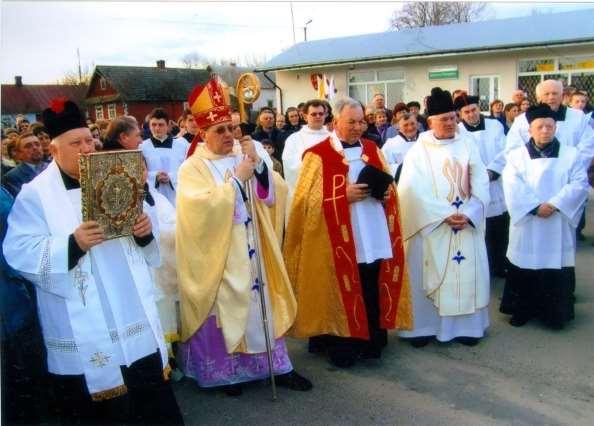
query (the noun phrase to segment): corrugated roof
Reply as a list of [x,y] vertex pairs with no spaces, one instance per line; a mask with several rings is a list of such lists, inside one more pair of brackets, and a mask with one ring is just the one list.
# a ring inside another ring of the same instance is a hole
[[516,18],[427,27],[305,42],[295,45],[272,59],[257,70],[265,71],[296,68],[328,64],[368,61],[376,59],[401,58],[412,56],[441,54],[453,52],[463,52],[576,42],[594,41],[594,8],[572,12],[541,14]]
[[197,84],[204,84],[209,78],[209,72],[203,69],[145,67],[135,66],[117,66],[97,65],[94,72],[106,78],[118,92],[123,101],[183,101],[187,100],[188,95]]
[[39,113],[48,108],[51,100],[58,97],[65,96],[83,107],[87,86],[73,85],[32,85],[24,84],[20,86],[2,84],[1,91],[2,106],[1,110],[2,114],[35,113]]

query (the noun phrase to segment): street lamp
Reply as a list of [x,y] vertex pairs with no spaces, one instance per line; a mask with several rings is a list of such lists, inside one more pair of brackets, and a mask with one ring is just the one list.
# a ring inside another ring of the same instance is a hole
[[307,25],[309,25],[312,21],[312,19],[309,19],[304,25],[303,30],[304,28],[304,41],[307,41]]

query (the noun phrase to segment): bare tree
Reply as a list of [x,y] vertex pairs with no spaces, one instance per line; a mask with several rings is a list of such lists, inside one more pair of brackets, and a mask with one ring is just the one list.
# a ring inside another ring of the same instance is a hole
[[484,15],[486,8],[486,3],[476,2],[431,2],[423,1],[421,2],[410,2],[404,3],[401,9],[394,12],[390,21],[390,29],[401,30],[401,29],[458,23],[471,22],[479,19]]
[[196,51],[185,54],[181,59],[182,63],[188,68],[202,68],[206,66],[210,61],[210,59]]
[[89,65],[83,66],[79,75],[78,70],[73,70],[65,72],[63,77],[58,80],[57,84],[70,85],[75,85],[88,86],[91,80],[93,72],[94,64]]

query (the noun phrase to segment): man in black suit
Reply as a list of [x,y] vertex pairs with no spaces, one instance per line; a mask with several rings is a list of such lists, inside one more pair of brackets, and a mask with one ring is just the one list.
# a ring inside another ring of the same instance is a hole
[[45,169],[47,163],[43,162],[43,151],[39,139],[29,131],[19,136],[15,148],[15,157],[20,163],[18,166],[8,172],[5,176],[3,181],[3,185],[15,198],[20,191],[22,185],[29,182]]

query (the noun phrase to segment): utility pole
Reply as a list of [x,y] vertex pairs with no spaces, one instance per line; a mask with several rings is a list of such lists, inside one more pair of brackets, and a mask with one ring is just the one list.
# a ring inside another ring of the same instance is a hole
[[293,3],[291,1],[290,4],[291,20],[292,24],[293,42],[295,45],[296,43],[295,24],[294,17],[293,7]]
[[307,25],[309,25],[312,21],[312,19],[309,19],[304,25],[303,30],[304,28],[304,41],[307,41]]
[[80,52],[78,46],[77,48],[78,68],[79,84],[82,84],[82,74],[80,56]]

